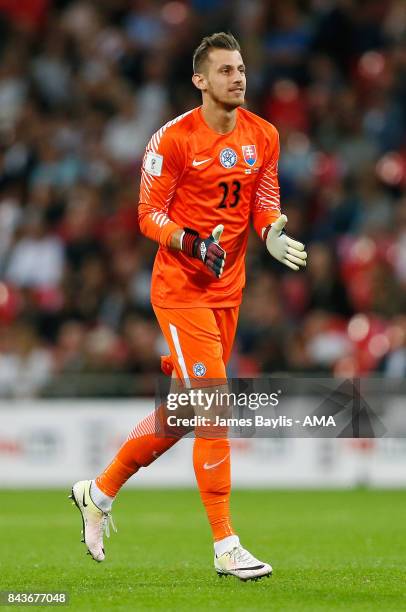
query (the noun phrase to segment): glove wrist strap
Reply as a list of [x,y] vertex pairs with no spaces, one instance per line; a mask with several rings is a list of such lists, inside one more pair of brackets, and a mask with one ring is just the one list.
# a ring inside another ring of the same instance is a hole
[[268,234],[272,226],[270,223],[268,226],[266,226],[263,232],[263,241],[266,242]]
[[189,228],[184,228],[184,233],[182,243],[182,252],[191,257],[196,257],[196,250],[199,239],[199,233],[196,231]]
[[[267,238],[267,237],[272,226],[272,224],[270,224],[264,229],[263,234],[263,241],[266,242]],[[285,234],[286,234],[285,230],[283,228],[280,233],[280,235]]]

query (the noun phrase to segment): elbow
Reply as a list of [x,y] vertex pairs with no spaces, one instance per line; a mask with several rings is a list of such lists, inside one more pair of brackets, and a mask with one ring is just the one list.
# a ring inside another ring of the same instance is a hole
[[141,234],[146,235],[146,218],[148,213],[145,209],[145,204],[139,203],[138,210],[138,223]]

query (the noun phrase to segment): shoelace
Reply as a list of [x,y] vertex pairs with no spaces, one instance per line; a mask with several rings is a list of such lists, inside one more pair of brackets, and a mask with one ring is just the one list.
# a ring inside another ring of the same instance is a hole
[[248,551],[241,546],[237,546],[231,550],[230,554],[234,563],[238,563],[251,564],[257,561]]
[[110,536],[110,523],[113,530],[113,531],[117,533],[117,529],[114,523],[112,516],[113,515],[109,512],[110,513],[103,513],[103,519],[101,525],[101,533],[104,532],[109,539]]

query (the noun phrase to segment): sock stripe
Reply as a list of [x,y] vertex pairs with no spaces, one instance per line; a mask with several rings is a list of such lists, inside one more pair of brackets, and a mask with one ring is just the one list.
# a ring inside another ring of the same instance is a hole
[[156,426],[155,428],[156,422],[156,415],[154,411],[137,424],[133,430],[130,433],[126,441],[133,439],[143,436],[155,434]]

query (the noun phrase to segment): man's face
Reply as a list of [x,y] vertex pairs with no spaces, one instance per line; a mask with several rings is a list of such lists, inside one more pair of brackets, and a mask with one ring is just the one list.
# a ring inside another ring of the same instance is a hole
[[216,49],[212,49],[209,53],[208,58],[204,65],[202,73],[204,80],[204,86],[202,90],[210,96],[215,101],[230,109],[235,108],[244,104],[246,85],[245,67],[240,52],[236,50]]

